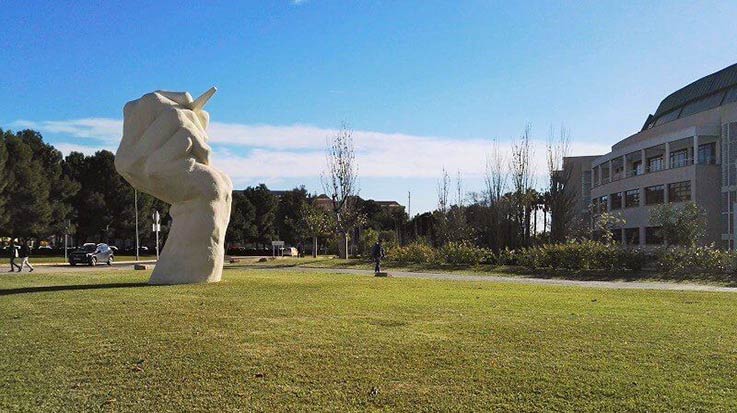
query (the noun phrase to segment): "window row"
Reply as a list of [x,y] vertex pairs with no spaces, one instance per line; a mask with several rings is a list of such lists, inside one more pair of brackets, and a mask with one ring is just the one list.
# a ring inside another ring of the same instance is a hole
[[[593,212],[598,213],[609,211],[609,204],[611,204],[611,210],[618,210],[624,208],[640,207],[641,189],[634,189],[599,197],[592,200],[592,204]],[[668,202],[685,202],[691,200],[691,180],[667,184],[667,198]],[[653,205],[665,203],[666,198],[666,185],[657,185],[643,188],[645,205]]]
[[[632,246],[637,246],[641,244],[640,239],[640,228],[636,227],[632,228],[616,228],[612,229],[614,241],[618,243],[624,241],[625,245]],[[651,245],[660,245],[664,243],[664,239],[662,235],[661,227],[645,227],[645,240],[644,244]]]

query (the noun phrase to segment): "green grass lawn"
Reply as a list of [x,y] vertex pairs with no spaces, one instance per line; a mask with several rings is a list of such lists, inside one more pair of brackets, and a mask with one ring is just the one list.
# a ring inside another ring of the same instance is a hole
[[147,272],[120,272],[1,275],[0,284],[0,411],[368,411],[736,411],[737,403],[737,294],[623,290],[371,277],[252,269],[226,269],[221,284],[146,287]]

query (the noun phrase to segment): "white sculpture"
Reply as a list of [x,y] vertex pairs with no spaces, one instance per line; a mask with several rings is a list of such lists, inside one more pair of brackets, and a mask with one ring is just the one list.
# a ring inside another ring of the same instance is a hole
[[115,169],[135,188],[171,204],[170,213],[173,220],[167,241],[148,283],[155,284],[170,284],[216,282],[221,279],[224,256],[224,240],[230,216],[232,184],[228,176],[210,165],[210,150],[206,131],[209,121],[209,114],[201,109],[215,92],[216,88],[212,88],[194,101],[188,92],[171,92],[157,91],[125,104],[123,136],[115,158]]

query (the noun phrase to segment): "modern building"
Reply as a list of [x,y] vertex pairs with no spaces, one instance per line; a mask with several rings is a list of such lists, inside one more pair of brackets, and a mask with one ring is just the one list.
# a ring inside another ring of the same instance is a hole
[[678,203],[694,201],[707,212],[706,243],[730,249],[735,249],[735,225],[737,221],[737,194],[737,63],[698,80],[676,91],[663,99],[654,114],[648,116],[641,130],[613,145],[611,152],[600,156],[586,157],[569,157],[564,160],[564,168],[568,171],[575,194],[579,218],[593,220],[603,211],[619,212],[626,222],[623,228],[617,228],[615,236],[627,245],[655,245],[663,242],[658,230],[650,224],[650,211],[653,206],[667,202]]

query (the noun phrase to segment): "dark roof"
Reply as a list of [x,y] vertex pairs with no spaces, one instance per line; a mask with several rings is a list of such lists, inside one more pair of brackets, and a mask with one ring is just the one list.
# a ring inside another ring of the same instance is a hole
[[725,89],[731,86],[737,85],[737,64],[734,64],[718,71],[693,82],[666,97],[661,103],[653,116],[657,117],[694,100],[710,95],[715,92]]
[[[656,125],[705,110],[711,109],[722,104],[728,103],[724,97],[725,93],[729,88],[737,86],[737,63],[699,79],[672,93],[662,100],[654,114],[649,116],[644,125],[643,130]],[[690,104],[694,104],[683,113],[679,110]],[[700,105],[697,101],[703,101]],[[709,102],[705,98],[710,98]]]

